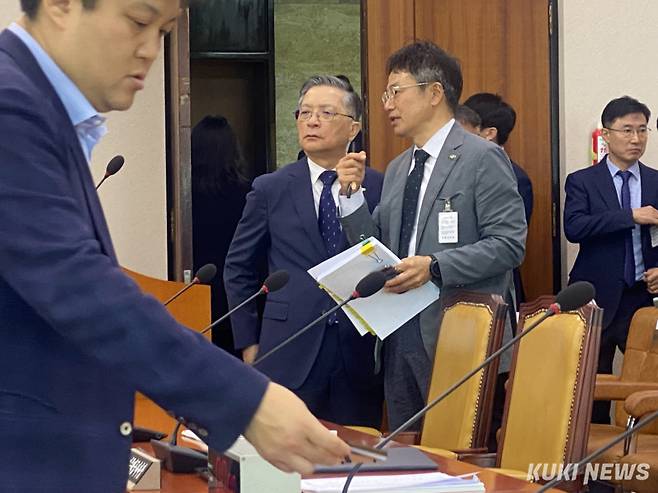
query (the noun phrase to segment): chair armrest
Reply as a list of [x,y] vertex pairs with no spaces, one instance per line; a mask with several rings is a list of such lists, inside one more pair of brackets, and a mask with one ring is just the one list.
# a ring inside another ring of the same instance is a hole
[[658,410],[658,391],[640,391],[632,394],[624,401],[624,410],[630,415],[636,418],[640,418],[647,414]]
[[487,454],[488,452],[488,448],[486,447],[479,447],[479,448],[457,449],[453,449],[452,451],[456,453],[458,456],[465,455],[463,456],[470,455],[480,455]]
[[[401,432],[395,437],[395,441],[402,444],[409,445],[419,445],[420,441],[420,433],[413,431],[411,432]],[[385,433],[384,437],[388,436]]]
[[496,461],[496,453],[490,453],[480,454],[474,453],[476,454],[461,454],[458,456],[458,460],[469,463],[475,465],[479,467],[488,468],[495,467]]
[[596,385],[600,382],[611,381],[618,381],[620,380],[620,376],[612,374],[596,374]]
[[614,381],[610,380],[597,380],[594,393],[594,400],[624,400],[632,394],[636,392],[651,390],[658,390],[658,382],[644,382],[624,381],[618,380]]

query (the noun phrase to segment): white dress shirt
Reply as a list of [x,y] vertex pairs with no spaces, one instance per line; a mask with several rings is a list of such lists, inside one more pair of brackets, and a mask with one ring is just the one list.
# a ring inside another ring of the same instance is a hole
[[[314,162],[307,156],[307,159],[310,173],[316,216],[318,216],[320,199],[324,185],[319,176],[328,169],[326,169]],[[337,178],[332,185],[331,191],[337,208],[339,207],[339,198],[340,185]]]

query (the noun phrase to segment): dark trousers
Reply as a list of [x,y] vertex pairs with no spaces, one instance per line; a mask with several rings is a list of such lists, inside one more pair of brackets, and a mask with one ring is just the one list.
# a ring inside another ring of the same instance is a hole
[[[420,332],[419,316],[417,316],[388,336],[384,342],[383,349],[384,385],[389,427],[391,431],[398,427],[422,408],[426,403],[432,364],[425,350]],[[422,419],[409,428],[409,431],[419,431]]]
[[[313,415],[319,418],[339,424],[366,426],[377,428],[381,427],[383,407],[383,392],[380,379],[373,376],[371,386],[366,383],[359,385],[346,372],[340,347],[338,326],[334,324],[326,327],[322,344],[317,358],[307,378],[301,386],[292,391],[303,400]],[[364,365],[364,371],[372,372],[372,365]]]
[[[625,351],[629,328],[632,317],[638,309],[651,304],[651,298],[647,291],[646,283],[639,281],[632,286],[625,289],[613,319],[607,327],[602,331],[597,373],[612,374],[614,354],[617,346],[623,352]],[[592,423],[610,424],[610,413],[611,405],[610,401],[594,401],[592,416]]]

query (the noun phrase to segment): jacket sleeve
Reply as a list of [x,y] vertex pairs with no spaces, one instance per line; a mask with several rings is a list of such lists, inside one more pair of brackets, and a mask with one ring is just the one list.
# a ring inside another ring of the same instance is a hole
[[72,130],[59,128],[51,106],[26,90],[0,86],[0,157],[0,277],[43,320],[59,335],[88,358],[111,371],[119,382],[148,396],[161,406],[208,429],[208,444],[218,450],[225,450],[247,426],[260,403],[268,382],[265,377],[213,345],[200,335],[178,324],[157,300],[143,294],[138,287],[103,250],[83,201],[77,197],[73,184],[82,179],[94,194],[90,178],[82,176],[71,159],[71,149],[79,143],[70,137]]
[[[236,306],[259,290],[263,281],[259,266],[266,265],[270,237],[268,223],[268,212],[264,180],[265,176],[255,179],[251,192],[247,196],[246,203],[242,217],[237,227],[226,258],[224,270],[224,284],[230,307]],[[259,342],[261,324],[258,313],[257,304],[255,300],[234,313],[231,317],[235,348],[242,349]]]
[[608,211],[597,213],[591,213],[589,194],[582,177],[571,173],[567,178],[565,185],[564,229],[566,238],[572,243],[576,243],[602,235],[623,231],[634,227],[632,212],[620,209],[616,211]]

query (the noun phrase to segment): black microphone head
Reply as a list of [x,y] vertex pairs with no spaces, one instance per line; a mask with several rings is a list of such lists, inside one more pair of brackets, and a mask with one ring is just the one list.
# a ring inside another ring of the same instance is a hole
[[287,284],[289,280],[289,273],[285,270],[278,270],[267,277],[262,285],[266,288],[266,292],[273,292],[279,290]]
[[355,289],[355,293],[361,298],[369,297],[370,296],[381,290],[386,282],[386,275],[379,270],[372,272],[361,279]]
[[584,281],[579,281],[568,286],[559,292],[556,297],[556,302],[560,307],[560,311],[569,311],[578,309],[592,300],[595,296],[595,288],[591,283]]
[[195,275],[195,277],[199,283],[206,284],[210,282],[215,276],[217,271],[215,264],[209,263],[199,268]]
[[106,168],[106,175],[111,176],[117,173],[121,169],[124,164],[125,160],[122,155],[117,155],[111,159]]

